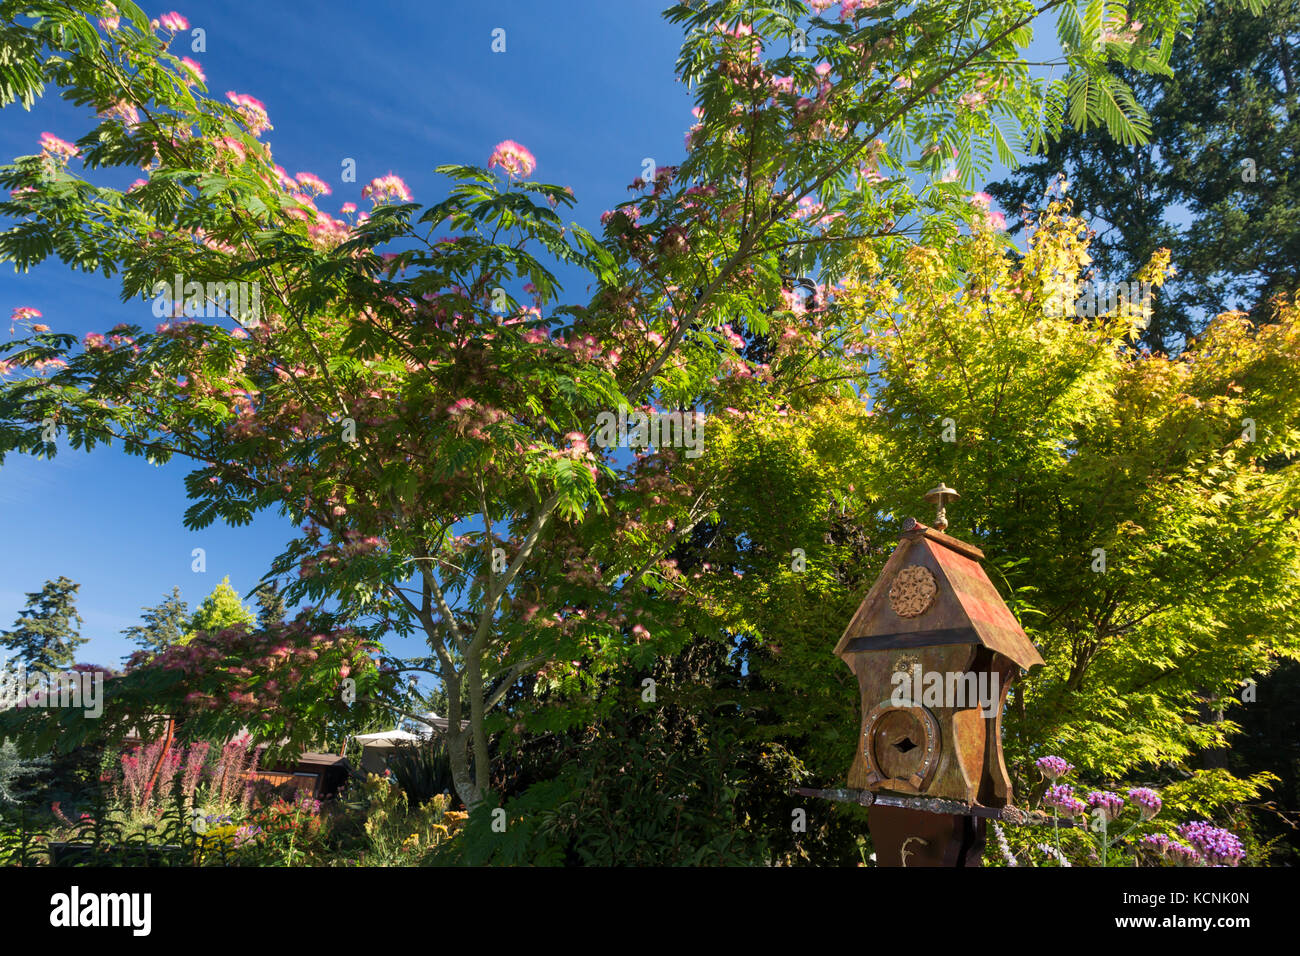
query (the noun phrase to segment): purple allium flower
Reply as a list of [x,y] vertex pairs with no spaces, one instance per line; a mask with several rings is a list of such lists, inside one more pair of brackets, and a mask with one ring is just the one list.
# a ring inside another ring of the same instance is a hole
[[1074,769],[1073,766],[1058,756],[1045,756],[1036,760],[1035,764],[1042,773],[1046,779],[1054,781]]
[[1158,814],[1162,806],[1162,800],[1157,792],[1148,788],[1136,788],[1128,791],[1128,798],[1139,807],[1141,817],[1143,821],[1151,819]]
[[1244,859],[1245,851],[1240,839],[1229,831],[1216,827],[1207,820],[1182,824],[1177,830],[1178,835],[1188,842],[1198,851],[1208,865],[1217,866],[1225,865],[1236,866]]
[[1087,802],[1094,810],[1108,822],[1115,819],[1123,809],[1124,803],[1122,798],[1117,794],[1106,791],[1091,791],[1087,797]]

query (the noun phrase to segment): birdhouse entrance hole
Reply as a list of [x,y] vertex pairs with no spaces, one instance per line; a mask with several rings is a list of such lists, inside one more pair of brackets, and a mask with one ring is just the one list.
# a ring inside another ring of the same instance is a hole
[[915,793],[932,774],[937,764],[940,752],[938,727],[934,717],[925,708],[917,706],[898,707],[886,700],[877,707],[868,721],[864,738],[863,757],[880,785]]

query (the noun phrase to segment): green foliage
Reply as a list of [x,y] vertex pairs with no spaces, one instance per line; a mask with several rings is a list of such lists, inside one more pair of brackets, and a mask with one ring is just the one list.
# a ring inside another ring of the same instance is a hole
[[143,625],[135,625],[122,632],[138,644],[148,653],[156,653],[182,640],[189,628],[190,615],[187,604],[181,599],[179,587],[173,587],[172,593],[157,606],[142,609]]
[[1278,847],[1279,862],[1294,864],[1300,849],[1300,842],[1295,836],[1300,816],[1300,662],[1288,660],[1254,683],[1253,694],[1242,691],[1243,706],[1234,710],[1234,721],[1242,730],[1232,741],[1230,752],[1223,755],[1223,765],[1239,778],[1266,767],[1279,778],[1278,783],[1251,807],[1259,842],[1280,838],[1288,843]]
[[49,759],[44,757],[31,759],[22,757],[13,741],[5,740],[0,742],[0,807],[13,806],[23,801],[29,793],[22,787],[22,778],[35,776],[44,772],[50,765]]
[[421,862],[429,853],[449,853],[452,840],[465,822],[466,813],[449,809],[452,800],[441,792],[418,802],[409,796],[406,789],[375,773],[351,780],[338,813],[334,815],[330,855],[336,863],[374,866],[410,866]]
[[61,575],[55,581],[47,581],[40,592],[28,593],[26,607],[20,611],[12,630],[0,632],[0,645],[24,667],[29,675],[55,673],[70,668],[75,661],[76,648],[88,640],[80,635],[81,618],[75,608],[75,597],[80,585]]
[[[163,737],[169,718],[175,718],[184,738],[228,741],[247,731],[255,740],[270,742],[272,758],[301,752],[314,743],[325,726],[350,727],[381,714],[380,702],[394,699],[397,689],[393,672],[379,669],[370,655],[376,646],[362,634],[337,626],[329,616],[300,614],[293,622],[264,631],[251,631],[242,624],[219,630],[198,630],[189,642],[171,646],[152,659],[104,680],[102,716],[91,717],[84,708],[29,708],[0,711],[0,736],[14,739],[26,754],[58,749],[63,754],[88,743],[122,740],[134,729],[147,740]],[[343,693],[342,679],[350,679],[354,696]]]
[[518,723],[502,737],[494,768],[494,797],[472,812],[464,837],[452,850],[462,862],[522,865],[754,865],[857,862],[863,822],[859,814],[838,812],[832,806],[811,807],[789,791],[809,776],[799,760],[783,747],[764,742],[760,695],[751,693],[734,654],[723,642],[701,638],[646,668],[627,666],[602,675],[595,690],[524,690],[512,708]]
[[[466,862],[473,864],[554,865],[565,862],[601,866],[678,865],[731,865],[766,862],[767,844],[735,806],[735,752],[721,739],[701,748],[666,747],[615,731],[613,735],[584,747],[582,764],[572,764],[555,779],[534,785],[504,806],[504,816],[494,815],[495,805],[486,803],[473,811],[464,837]],[[493,828],[496,820],[504,820],[504,832]]]
[[287,607],[276,582],[272,581],[259,586],[254,593],[258,609],[257,614],[257,626],[264,629],[273,625],[281,624],[286,619]]
[[214,589],[198,607],[188,621],[188,631],[181,643],[188,643],[198,631],[211,632],[242,625],[252,627],[257,621],[254,613],[242,603],[238,594],[229,583],[227,575]]
[[387,767],[412,806],[421,806],[436,796],[448,793],[454,788],[446,746],[439,738],[430,742],[414,745],[403,744],[396,747],[387,759]]
[[1241,307],[1257,322],[1270,321],[1273,296],[1300,289],[1300,195],[1291,170],[1300,140],[1294,40],[1300,25],[1300,2],[1274,0],[1250,13],[1236,3],[1213,0],[1170,54],[1168,71],[1144,75],[1122,65],[1119,70],[1133,85],[1137,103],[1149,112],[1151,133],[1140,145],[1119,142],[1105,132],[1075,122],[1009,179],[987,189],[1010,212],[1035,209],[1058,173],[1067,176],[1077,212],[1097,231],[1090,248],[1098,281],[1127,281],[1162,246],[1171,249],[1178,272],[1158,299],[1141,341],[1155,349],[1177,350],[1220,312]]

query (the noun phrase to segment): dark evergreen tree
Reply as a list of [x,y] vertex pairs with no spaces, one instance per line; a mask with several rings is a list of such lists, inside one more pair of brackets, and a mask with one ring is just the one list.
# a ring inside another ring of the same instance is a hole
[[1300,179],[1295,174],[1300,147],[1300,113],[1297,109],[1297,39],[1300,35],[1300,0],[1273,0],[1259,16],[1221,0],[1212,0],[1187,37],[1174,46],[1169,77],[1125,74],[1152,121],[1147,144],[1126,147],[1095,127],[1084,132],[1067,127],[1045,154],[987,190],[1007,211],[1013,231],[1024,226],[1023,207],[1034,210],[1057,173],[1065,174],[1075,209],[1097,233],[1090,248],[1098,283],[1128,282],[1156,249],[1169,247],[1180,275],[1158,292],[1143,344],[1164,351],[1176,351],[1217,313],[1240,307],[1257,322],[1271,319],[1270,298],[1300,289]]
[[29,673],[52,673],[68,669],[74,664],[76,648],[88,640],[80,636],[81,616],[76,612],[75,597],[80,585],[61,575],[57,580],[47,581],[40,592],[28,593],[26,607],[21,610],[12,630],[0,632],[0,647],[6,648],[9,656],[14,656]]
[[156,653],[176,643],[186,633],[189,617],[188,605],[182,600],[179,588],[174,586],[171,595],[164,598],[163,602],[156,606],[143,608],[142,619],[144,624],[127,628],[123,633],[149,652]]
[[263,629],[282,623],[286,617],[287,607],[279,591],[278,584],[274,581],[260,585],[255,591],[254,595],[257,607],[257,623],[259,628]]

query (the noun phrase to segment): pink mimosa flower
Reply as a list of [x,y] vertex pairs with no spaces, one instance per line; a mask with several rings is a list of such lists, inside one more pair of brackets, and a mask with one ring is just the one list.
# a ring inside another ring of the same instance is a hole
[[387,176],[375,178],[363,189],[361,194],[363,198],[367,198],[376,204],[395,198],[408,202],[413,198],[409,189],[402,179],[390,172]]
[[458,400],[446,409],[448,415],[456,416],[466,412],[475,406],[474,400],[469,398],[463,398]]
[[256,136],[265,130],[272,128],[267,111],[263,103],[252,96],[228,91],[227,97],[236,107],[252,135]]
[[488,164],[489,168],[496,167],[502,168],[513,178],[524,178],[530,175],[536,167],[536,160],[533,154],[526,148],[512,140],[505,140],[498,144],[491,155]]
[[102,116],[119,119],[125,126],[133,126],[138,123],[139,117],[137,109],[127,101],[119,101],[101,113]]
[[56,160],[65,161],[73,156],[78,154],[79,150],[76,146],[48,132],[42,132],[40,139],[42,152]]
[[206,76],[198,63],[189,57],[181,57],[180,62],[185,69],[190,73],[200,82],[206,83]]
[[228,153],[233,157],[235,161],[241,163],[246,160],[246,152],[242,143],[238,140],[231,137],[222,137],[215,140],[214,144],[220,152]]
[[331,191],[330,187],[322,180],[313,174],[308,172],[301,172],[296,175],[297,182],[307,191],[313,195],[329,195]]

